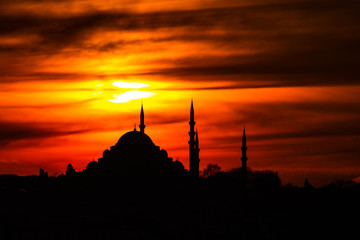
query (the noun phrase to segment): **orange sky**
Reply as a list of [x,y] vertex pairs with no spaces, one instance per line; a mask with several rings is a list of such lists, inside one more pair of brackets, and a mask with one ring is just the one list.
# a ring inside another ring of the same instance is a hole
[[103,150],[115,144],[121,135],[133,129],[134,122],[138,125],[141,100],[144,104],[146,132],[154,142],[188,167],[188,139],[190,98],[194,98],[196,126],[199,130],[201,169],[209,163],[217,163],[225,170],[240,166],[242,129],[245,123],[247,129],[249,166],[254,169],[276,169],[285,183],[290,181],[301,185],[306,177],[317,186],[341,178],[351,179],[360,175],[360,105],[359,66],[360,15],[357,1],[294,0],[246,1],[137,1],[5,0],[0,3],[0,132],[0,174],[37,174],[40,167],[48,171],[50,175],[62,174],[69,162],[78,170],[82,170],[90,160],[101,157]]

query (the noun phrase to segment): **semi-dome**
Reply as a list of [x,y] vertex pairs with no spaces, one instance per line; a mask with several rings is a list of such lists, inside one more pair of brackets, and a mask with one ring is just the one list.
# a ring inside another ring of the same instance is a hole
[[117,147],[133,147],[137,146],[146,147],[153,147],[155,146],[153,142],[150,137],[146,134],[138,131],[135,129],[134,130],[126,133],[122,136],[120,138],[116,144]]

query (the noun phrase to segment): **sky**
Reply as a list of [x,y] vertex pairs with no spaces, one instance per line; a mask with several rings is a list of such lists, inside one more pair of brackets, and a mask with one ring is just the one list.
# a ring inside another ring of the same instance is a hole
[[356,0],[255,0],[234,1],[222,0],[163,1],[33,0],[1,0],[0,7],[0,174],[33,175],[43,168],[53,177],[65,172],[67,164],[71,163],[78,172],[84,169],[88,162],[101,157],[103,151],[116,143],[121,136],[139,124],[140,105],[144,104],[146,131],[155,144],[166,150],[169,156],[179,160],[188,168],[188,141],[190,102],[194,100],[196,127],[199,131],[200,153],[200,170],[215,162],[224,170],[240,167],[242,130],[246,126],[248,150],[248,166],[255,170],[276,170],[284,183],[303,184],[305,177],[312,184],[318,186],[340,179],[353,179],[360,176],[360,30],[360,3]]

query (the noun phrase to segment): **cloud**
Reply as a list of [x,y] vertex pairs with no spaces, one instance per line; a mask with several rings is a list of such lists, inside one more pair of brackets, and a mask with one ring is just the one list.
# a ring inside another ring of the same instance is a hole
[[97,100],[94,98],[90,99],[88,99],[84,100],[71,102],[61,103],[42,104],[30,105],[26,104],[16,105],[8,105],[10,104],[4,105],[0,105],[0,109],[19,108],[30,108],[39,109],[54,108],[58,108],[71,107],[79,105],[87,104],[88,103]]
[[240,105],[228,104],[229,110],[225,114],[227,117],[222,116],[208,120],[204,119],[197,120],[202,123],[202,125],[200,137],[206,135],[206,141],[202,141],[202,147],[208,149],[228,149],[226,151],[240,150],[242,138],[242,129],[241,125],[246,124],[248,144],[252,146],[254,155],[261,154],[257,157],[264,158],[264,153],[268,152],[269,156],[273,164],[279,164],[283,158],[286,164],[298,164],[299,166],[304,163],[294,159],[304,157],[308,157],[307,164],[326,164],[330,165],[332,161],[338,158],[342,159],[339,164],[349,164],[346,166],[351,166],[358,165],[356,160],[360,154],[358,146],[360,138],[360,128],[358,124],[360,120],[360,114],[353,110],[360,108],[359,103],[309,102],[274,102],[270,103],[247,103]]
[[[13,14],[8,13],[0,17],[0,36],[5,37],[22,38],[37,36],[18,44],[0,44],[0,54],[26,56],[30,57],[72,53],[76,55],[85,52],[100,52],[126,49],[127,54],[136,56],[142,52],[136,48],[143,43],[150,44],[162,43],[165,50],[181,45],[179,41],[186,44],[202,43],[208,45],[209,51],[194,53],[197,55],[181,56],[168,59],[143,56],[144,62],[168,62],[167,66],[159,68],[141,66],[136,72],[123,72],[118,76],[151,75],[192,79],[207,81],[231,80],[236,82],[251,78],[255,84],[249,86],[258,87],[257,81],[270,81],[259,86],[306,86],[359,84],[359,74],[358,67],[360,48],[358,44],[360,35],[357,30],[360,24],[360,20],[355,10],[359,4],[351,0],[345,4],[339,1],[328,2],[320,1],[304,1],[298,2],[265,4],[261,5],[188,10],[147,12],[142,13],[95,10],[75,15],[38,15],[37,13],[25,15]],[[87,79],[93,77],[102,77],[101,74],[81,72],[44,72],[23,66],[27,64],[14,65],[17,61],[26,63],[26,59],[14,57],[15,62],[0,69],[3,81],[28,80]],[[86,41],[98,33],[123,32],[132,33],[147,31],[160,33],[144,38],[129,38],[125,35],[119,40],[100,39],[96,44]],[[116,73],[104,73],[104,76],[116,76]],[[213,49],[221,49],[221,53],[215,54]],[[238,50],[244,50],[245,53],[237,54]],[[168,36],[161,35],[166,31]]]
[[90,130],[86,128],[71,129],[68,124],[62,124],[64,125],[59,124],[47,123],[28,123],[12,122],[0,121],[0,142],[2,145],[6,145],[12,142],[21,140],[42,139],[54,137],[70,135],[75,134],[80,134],[90,132]]
[[169,114],[163,115],[165,114],[156,114],[148,113],[147,116],[149,124],[154,125],[174,124],[176,123],[187,122],[188,120],[188,116],[184,116],[183,114],[179,115]]

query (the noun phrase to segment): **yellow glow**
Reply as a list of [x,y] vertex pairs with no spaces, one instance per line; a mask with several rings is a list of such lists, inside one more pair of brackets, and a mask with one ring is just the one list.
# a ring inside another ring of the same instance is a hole
[[125,89],[129,88],[136,89],[150,86],[147,84],[141,83],[127,82],[123,82],[115,81],[117,82],[113,82],[112,85],[120,88],[127,88]]
[[114,99],[110,99],[109,101],[115,103],[123,103],[128,102],[132,100],[151,97],[155,95],[155,93],[149,92],[139,91],[136,90],[132,91],[128,91],[124,93],[120,94],[115,94],[113,95]]

